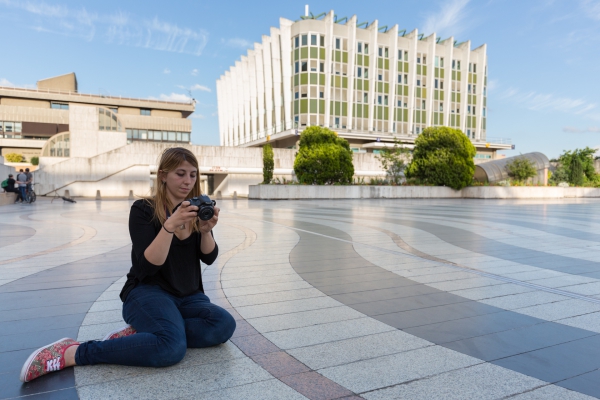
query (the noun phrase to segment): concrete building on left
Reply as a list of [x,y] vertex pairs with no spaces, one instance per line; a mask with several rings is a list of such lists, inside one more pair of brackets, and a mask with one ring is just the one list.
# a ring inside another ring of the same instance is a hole
[[79,93],[77,79],[75,73],[67,74],[38,81],[36,89],[9,87],[0,87],[0,155],[11,153],[21,154],[27,162],[34,156],[55,157],[68,157],[70,150],[69,134],[72,123],[70,109],[74,106],[86,106],[95,108],[98,115],[98,126],[95,130],[105,133],[118,130],[126,132],[127,143],[139,141],[156,143],[189,144],[191,140],[192,123],[188,118],[195,110],[194,102],[186,103]]

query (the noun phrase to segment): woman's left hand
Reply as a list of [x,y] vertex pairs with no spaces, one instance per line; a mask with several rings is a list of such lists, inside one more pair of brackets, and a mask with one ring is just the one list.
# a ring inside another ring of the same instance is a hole
[[210,219],[211,220],[205,221],[200,220],[200,223],[199,228],[201,233],[203,233],[208,234],[214,227],[217,224],[218,220],[219,211],[220,211],[219,207],[214,206],[214,216]]

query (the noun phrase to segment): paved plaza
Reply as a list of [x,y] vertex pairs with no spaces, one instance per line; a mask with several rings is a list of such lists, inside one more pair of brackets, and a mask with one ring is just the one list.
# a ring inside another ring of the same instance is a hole
[[596,200],[544,201],[444,200],[253,201],[221,200],[222,213],[215,234],[221,253],[214,265],[202,267],[206,295],[233,314],[238,326],[232,341],[209,349],[189,349],[181,364],[160,369],[105,365],[71,368],[22,385],[18,371],[32,350],[66,336],[91,341],[124,324],[118,295],[130,266],[130,241],[127,224],[131,201],[83,201],[73,204],[41,198],[34,205],[10,205],[0,209],[0,398],[81,399],[360,399],[579,399],[600,398],[600,203]]

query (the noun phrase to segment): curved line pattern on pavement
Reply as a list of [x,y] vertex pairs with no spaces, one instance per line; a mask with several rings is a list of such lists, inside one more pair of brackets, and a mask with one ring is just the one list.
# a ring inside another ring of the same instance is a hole
[[[350,241],[351,237],[344,231],[318,224],[265,216],[265,220],[303,230],[298,232],[301,240],[290,255],[290,262],[298,274],[309,283],[329,296],[358,311],[398,329],[441,346],[552,384],[568,387],[570,379],[600,368],[600,359],[590,360],[590,352],[593,347],[600,357],[600,334],[531,317],[463,298],[434,288],[429,288],[425,297],[438,296],[441,300],[418,306],[417,297],[424,298],[421,289],[425,285],[397,275],[373,264],[361,257],[350,244],[307,233],[309,231]],[[352,262],[342,266],[338,260],[312,260],[309,267],[302,259],[307,246],[315,251],[320,248],[335,254],[353,255]],[[584,370],[578,364],[564,365],[565,352],[575,359],[590,361]],[[540,356],[550,346],[563,347],[552,354]],[[451,311],[457,318],[446,318],[444,309]],[[553,371],[556,365],[562,365],[561,375]],[[519,346],[525,342],[530,346],[527,350]],[[505,343],[511,335],[515,343]],[[382,285],[389,291],[381,295]],[[372,281],[363,281],[369,274]],[[358,264],[362,271],[355,271]],[[386,219],[390,222],[398,220]]]

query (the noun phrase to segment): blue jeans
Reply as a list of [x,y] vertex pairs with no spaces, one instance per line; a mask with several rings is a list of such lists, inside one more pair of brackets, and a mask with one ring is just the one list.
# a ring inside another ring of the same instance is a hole
[[123,319],[138,332],[130,336],[104,341],[89,341],[81,344],[76,351],[75,360],[77,365],[89,365],[104,363],[134,366],[159,367],[174,365],[183,359],[187,348],[201,348],[221,344],[230,339],[236,327],[235,319],[224,309],[211,303],[205,294],[199,293],[185,297],[178,297],[170,294],[157,286],[140,284],[129,293],[123,306]]
[[19,186],[20,196],[21,194],[21,199],[22,201],[26,201],[26,186]]

